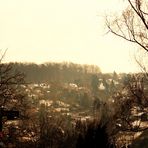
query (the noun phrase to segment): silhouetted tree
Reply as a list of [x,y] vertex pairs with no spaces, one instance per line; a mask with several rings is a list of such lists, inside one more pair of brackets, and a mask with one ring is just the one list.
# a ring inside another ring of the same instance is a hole
[[[95,121],[91,122],[85,123],[86,125],[86,129],[84,129],[84,132],[79,134],[79,136],[77,142],[76,148],[80,148],[84,147],[91,148],[112,148],[114,147],[110,140],[109,136],[107,132],[107,124],[102,124]],[[84,127],[84,123],[79,123],[80,128],[83,124]]]
[[25,91],[24,93],[22,85],[25,85],[24,76],[26,76],[22,73],[18,71],[12,66],[15,64],[11,63],[3,63],[3,61],[2,61],[5,55],[5,52],[0,59],[0,107],[2,107],[2,106],[10,109],[13,108],[17,108],[17,106],[21,105],[22,102],[25,96]]
[[[117,36],[122,38],[129,42],[134,43],[144,51],[146,52],[145,55],[148,56],[148,6],[148,2],[145,0],[127,0],[128,4],[129,4],[127,8],[122,12],[121,16],[110,17],[107,17],[106,22],[108,28],[110,32]],[[118,110],[115,117],[115,121],[118,121],[116,125],[118,125],[118,129],[125,131],[142,131],[147,130],[148,127],[142,129],[140,125],[141,121],[141,116],[137,116],[133,119],[133,117],[135,113],[133,113],[134,111],[137,113],[141,112],[145,112],[146,108],[148,107],[148,103],[147,92],[148,91],[146,85],[147,81],[146,77],[142,78],[138,76],[133,76],[131,77],[130,75],[124,79],[124,82],[126,90],[124,88],[124,93],[123,95],[123,91],[118,93],[116,97],[118,98],[118,106]],[[146,67],[142,65],[138,60],[137,62],[143,70],[147,77],[147,72]],[[135,121],[134,120],[139,121],[136,125],[132,123]],[[148,114],[147,112],[146,110],[146,114]],[[133,112],[131,111],[134,110]]]
[[[116,141],[122,132],[122,135],[126,135],[127,133],[132,136],[133,134],[133,137],[136,132],[142,132],[147,130],[148,128],[148,126],[142,126],[143,119],[141,118],[144,118],[147,123],[148,119],[147,116],[148,112],[146,108],[148,107],[148,99],[145,92],[147,92],[148,91],[146,87],[145,89],[145,84],[143,80],[143,75],[141,74],[137,74],[129,76],[128,77],[128,82],[127,80],[125,84],[124,82],[124,87],[119,92],[115,93],[113,97],[114,101],[115,114],[113,115],[113,119],[111,120],[112,132],[112,137],[116,136]],[[131,141],[133,140],[132,138]]]
[[91,84],[93,95],[96,96],[98,95],[98,92],[99,80],[97,75],[92,75]]
[[114,20],[109,20],[109,18],[108,17],[106,23],[109,30],[109,31],[118,36],[130,42],[135,43],[148,53],[148,39],[147,35],[148,31],[148,25],[147,21],[148,17],[148,4],[146,0],[127,0],[129,4],[129,6],[125,9],[120,17],[110,18]]

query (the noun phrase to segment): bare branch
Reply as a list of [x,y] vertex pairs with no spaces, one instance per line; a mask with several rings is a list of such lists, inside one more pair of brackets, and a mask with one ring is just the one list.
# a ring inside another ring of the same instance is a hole
[[139,0],[136,0],[136,4],[137,10],[135,7],[132,3],[131,0],[128,0],[129,3],[133,9],[142,21],[146,28],[148,29],[148,26],[144,16],[143,15],[142,11],[141,10],[141,5]]

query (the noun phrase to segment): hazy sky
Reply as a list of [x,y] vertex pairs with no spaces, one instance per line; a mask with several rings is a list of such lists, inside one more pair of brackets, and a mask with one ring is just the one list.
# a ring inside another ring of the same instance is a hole
[[50,61],[58,62],[63,61],[68,61],[85,64],[95,64],[99,66],[103,72],[113,72],[114,70],[118,72],[132,72],[138,69],[133,59],[133,54],[136,50],[128,43],[112,35],[104,35],[105,33],[104,18],[105,14],[109,14],[116,11],[118,12],[123,6],[123,0],[0,0],[0,49],[4,50],[8,48],[7,55],[6,53],[5,61],[35,62],[40,63]]

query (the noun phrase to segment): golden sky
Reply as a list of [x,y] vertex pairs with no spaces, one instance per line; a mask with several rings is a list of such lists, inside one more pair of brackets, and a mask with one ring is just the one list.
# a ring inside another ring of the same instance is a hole
[[34,62],[40,63],[50,61],[58,62],[63,61],[68,61],[85,64],[94,64],[99,65],[103,72],[113,72],[114,70],[118,72],[132,72],[138,69],[133,59],[133,54],[136,50],[132,45],[118,38],[113,35],[105,35],[106,29],[105,31],[104,18],[105,14],[110,14],[113,12],[117,13],[123,6],[123,0],[0,0],[0,49],[4,50],[8,48],[7,55],[6,53],[5,61]]

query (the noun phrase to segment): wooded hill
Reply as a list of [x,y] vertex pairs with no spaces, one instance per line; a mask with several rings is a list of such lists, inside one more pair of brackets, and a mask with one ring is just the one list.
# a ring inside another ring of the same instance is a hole
[[92,75],[101,73],[101,71],[99,67],[94,65],[83,65],[71,63],[62,62],[64,63],[50,63],[38,64],[40,65],[33,63],[11,63],[16,70],[19,71],[23,72],[26,76],[26,81],[28,82],[35,83],[48,82],[69,83],[75,83],[79,85],[84,85],[88,84],[90,79],[92,76]]

